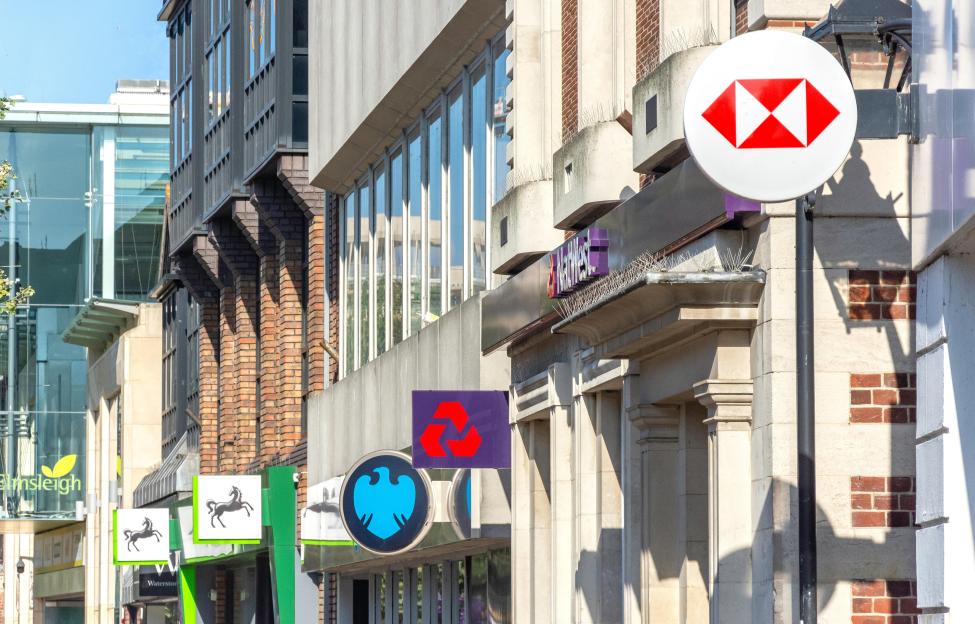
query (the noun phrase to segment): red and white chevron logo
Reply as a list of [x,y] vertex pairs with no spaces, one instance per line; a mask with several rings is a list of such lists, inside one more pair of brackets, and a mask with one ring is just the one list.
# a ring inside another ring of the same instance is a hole
[[770,148],[802,148],[811,145],[839,115],[839,110],[822,95],[808,80],[800,78],[772,78],[768,79],[736,79],[702,112],[702,117],[733,146],[739,149]]

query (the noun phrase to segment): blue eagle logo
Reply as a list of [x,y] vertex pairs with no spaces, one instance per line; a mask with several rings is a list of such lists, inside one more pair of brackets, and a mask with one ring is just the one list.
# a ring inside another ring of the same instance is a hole
[[402,530],[414,512],[416,501],[416,485],[412,479],[405,475],[391,476],[390,468],[386,466],[378,466],[369,473],[361,476],[354,483],[353,500],[356,514],[359,520],[368,531],[381,539],[387,539]]

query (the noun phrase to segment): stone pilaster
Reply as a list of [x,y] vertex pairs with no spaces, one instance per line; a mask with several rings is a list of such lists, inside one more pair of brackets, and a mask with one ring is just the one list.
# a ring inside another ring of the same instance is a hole
[[751,514],[751,429],[753,385],[751,379],[708,379],[694,385],[694,394],[698,401],[707,408],[709,474],[708,497],[709,578],[711,602],[711,621],[726,624],[750,624],[752,620],[751,598],[752,594],[752,563],[751,552],[753,528]]

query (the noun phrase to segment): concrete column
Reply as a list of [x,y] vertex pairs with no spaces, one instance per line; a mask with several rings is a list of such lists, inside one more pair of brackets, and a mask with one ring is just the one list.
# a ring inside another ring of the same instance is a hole
[[621,441],[621,400],[619,392],[599,392],[580,402],[576,417],[576,527],[578,562],[576,574],[576,623],[622,623],[622,535],[623,531]]
[[629,419],[637,429],[640,458],[640,471],[635,490],[627,493],[635,497],[634,505],[641,511],[639,540],[642,614],[645,621],[675,624],[680,621],[680,584],[684,555],[680,538],[685,514],[681,504],[684,487],[680,466],[680,407],[674,406],[636,405],[628,410]]
[[627,63],[627,33],[634,28],[635,8],[632,2],[621,0],[604,0],[600,2],[578,1],[578,122],[580,130],[597,122],[615,119],[623,110],[629,100],[633,77],[632,63]]
[[[574,546],[574,511],[576,502],[573,473],[573,411],[567,406],[558,406],[549,409],[551,440],[552,522],[552,590],[550,598],[552,622],[571,622],[574,603],[572,599],[575,585],[576,553]],[[577,397],[576,402],[580,401],[583,397]]]
[[711,621],[726,624],[750,624],[752,620],[751,598],[752,594],[751,549],[753,533],[751,515],[751,436],[752,380],[709,379],[695,384],[693,389],[696,399],[707,408],[708,448],[709,581]]
[[551,549],[550,446],[549,423],[543,420],[515,423],[512,442],[513,503],[512,508],[512,599],[513,621],[543,624],[551,621],[551,560]]

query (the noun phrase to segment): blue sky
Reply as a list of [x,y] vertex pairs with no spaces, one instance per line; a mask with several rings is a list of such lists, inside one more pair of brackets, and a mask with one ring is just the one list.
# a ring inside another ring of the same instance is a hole
[[155,19],[162,6],[162,0],[0,0],[0,95],[23,95],[34,102],[106,103],[118,79],[168,79],[168,45],[163,24]]

